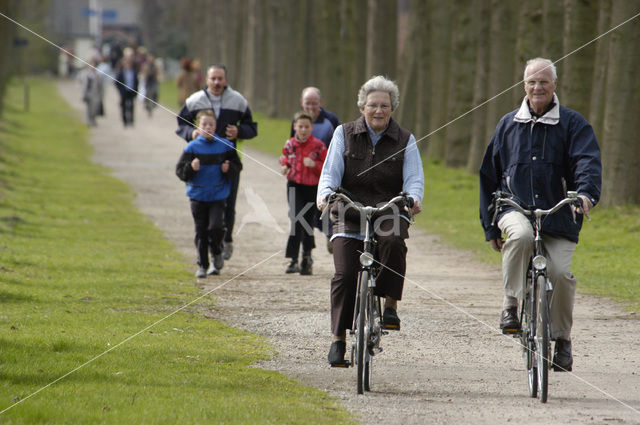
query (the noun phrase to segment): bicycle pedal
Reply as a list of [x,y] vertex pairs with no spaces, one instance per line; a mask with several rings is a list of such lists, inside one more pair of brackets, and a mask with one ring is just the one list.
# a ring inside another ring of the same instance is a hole
[[503,328],[502,331],[503,334],[508,335],[512,335],[517,336],[515,335],[520,335],[520,329],[518,328]]
[[384,324],[382,324],[382,329],[388,330],[399,331],[400,329],[400,325]]
[[347,360],[342,363],[337,363],[331,364],[329,365],[333,368],[349,368],[350,366],[350,362]]

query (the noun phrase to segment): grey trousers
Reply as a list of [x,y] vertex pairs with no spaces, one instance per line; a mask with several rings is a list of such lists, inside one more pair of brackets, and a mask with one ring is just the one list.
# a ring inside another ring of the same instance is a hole
[[[559,338],[569,340],[573,321],[572,317],[577,280],[570,270],[571,262],[577,244],[566,239],[547,235],[543,235],[543,241],[546,252],[548,276],[553,285],[553,293],[551,303],[551,337],[555,339]],[[507,237],[502,249],[502,265],[505,299],[505,304],[509,304],[509,299],[522,299],[526,273],[533,248],[534,238],[533,228],[528,218],[519,212],[513,211],[504,215],[498,222],[498,226]]]

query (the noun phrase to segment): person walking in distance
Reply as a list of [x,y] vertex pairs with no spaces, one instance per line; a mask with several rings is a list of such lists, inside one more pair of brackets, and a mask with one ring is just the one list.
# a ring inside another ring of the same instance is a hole
[[[496,191],[508,192],[519,202],[542,209],[549,209],[565,197],[568,191],[577,191],[583,205],[574,212],[587,213],[598,202],[601,190],[602,171],[600,150],[593,129],[579,113],[561,105],[555,92],[557,85],[557,71],[552,61],[540,57],[527,61],[524,71],[524,84],[525,96],[519,108],[501,118],[487,148],[480,169],[480,216],[486,239],[494,250],[502,253],[502,265],[504,288],[503,309],[499,325],[505,334],[519,329],[518,306],[523,294],[526,273],[534,242],[533,228],[528,218],[512,208],[506,208],[498,215],[496,223],[492,225],[493,214],[488,211]],[[575,222],[572,208],[566,207],[544,220],[542,229],[550,279],[554,288],[550,306],[551,322],[551,339],[555,340],[553,367],[555,371],[571,371],[573,362],[571,339],[575,293],[577,281],[570,268],[582,223],[582,215],[577,215]]]

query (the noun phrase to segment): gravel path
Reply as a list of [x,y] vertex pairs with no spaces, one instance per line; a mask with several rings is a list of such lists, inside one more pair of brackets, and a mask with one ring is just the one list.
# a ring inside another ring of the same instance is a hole
[[[318,233],[313,276],[285,275],[284,250],[288,225],[284,178],[277,173],[277,159],[249,148],[261,142],[259,138],[245,143],[244,166],[237,208],[235,251],[219,276],[193,282],[208,291],[236,277],[214,292],[218,307],[207,314],[214,318],[267,337],[278,354],[258,367],[275,370],[333,395],[364,424],[487,424],[510,423],[543,424],[640,424],[640,349],[638,316],[605,299],[578,294],[573,335],[574,373],[550,373],[549,401],[545,406],[528,397],[526,374],[516,339],[500,335],[497,325],[501,304],[500,272],[497,268],[476,262],[468,254],[450,249],[436,237],[413,228],[409,242],[407,281],[399,312],[404,324],[401,332],[389,335],[382,341],[384,352],[374,360],[373,392],[357,396],[355,369],[331,369],[325,361],[329,345],[329,280],[332,274],[332,259],[324,248],[325,237]],[[135,127],[124,129],[120,122],[115,90],[107,88],[106,115],[91,132],[96,162],[112,170],[113,175],[129,183],[137,193],[136,204],[192,262],[195,257],[192,236],[192,222],[183,185],[172,170],[185,144],[173,133],[177,121],[169,112],[157,109],[151,119],[137,103]],[[84,116],[77,84],[68,81],[59,83],[61,94]],[[436,176],[427,176],[426,215],[429,211],[428,181]]]

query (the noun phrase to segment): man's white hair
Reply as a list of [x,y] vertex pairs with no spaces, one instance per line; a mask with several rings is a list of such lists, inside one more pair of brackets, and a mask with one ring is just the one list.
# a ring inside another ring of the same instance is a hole
[[545,68],[547,68],[551,70],[552,74],[554,80],[557,80],[557,71],[556,67],[553,62],[549,59],[540,57],[536,57],[538,58],[529,59],[526,63],[525,69],[523,75],[523,77],[525,72],[526,74],[526,69],[532,64],[540,62],[546,64]]

